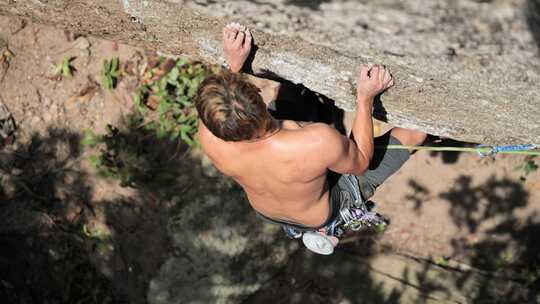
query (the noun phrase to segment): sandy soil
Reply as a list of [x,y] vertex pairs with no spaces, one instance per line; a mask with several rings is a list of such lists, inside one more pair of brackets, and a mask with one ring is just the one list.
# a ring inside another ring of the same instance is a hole
[[[2,166],[0,200],[2,204],[3,233],[9,232],[2,240],[2,256],[10,261],[2,265],[2,273],[5,277],[2,292],[7,292],[8,303],[11,287],[23,303],[37,303],[35,297],[45,297],[52,302],[69,302],[78,297],[84,302],[96,297],[105,303],[121,302],[127,299],[132,303],[145,302],[147,285],[166,256],[165,211],[147,199],[142,199],[133,191],[120,187],[114,182],[98,177],[87,162],[88,151],[82,149],[80,142],[86,130],[102,132],[107,124],[117,124],[122,114],[130,111],[131,105],[126,105],[121,98],[100,88],[99,81],[103,60],[118,56],[122,61],[131,58],[137,50],[114,42],[98,40],[31,24],[26,21],[2,17],[0,21],[0,35],[7,43],[12,56],[5,68],[5,76],[0,86],[0,97],[13,114],[18,128],[15,143],[1,151],[0,162]],[[73,58],[74,77],[57,78],[53,73],[53,68],[65,58]],[[104,242],[95,241],[81,242],[83,227],[91,233],[116,236]],[[95,288],[86,290],[63,290],[70,282],[93,283]],[[23,285],[29,292],[20,294]],[[51,252],[57,252],[57,256],[51,260]]]
[[[99,88],[99,74],[103,59],[118,56],[122,59],[130,59],[139,50],[120,44],[66,33],[17,19],[0,17],[0,35],[13,53],[0,86],[0,97],[13,114],[18,126],[17,143],[2,151],[2,190],[0,194],[2,209],[7,210],[17,204],[23,214],[38,213],[37,222],[23,229],[24,220],[15,220],[11,228],[16,234],[25,229],[35,231],[22,238],[9,236],[0,238],[3,247],[0,259],[3,286],[33,286],[34,295],[55,295],[62,290],[62,279],[70,277],[70,272],[55,269],[49,257],[55,233],[72,231],[84,225],[111,232],[115,237],[111,248],[85,250],[90,258],[82,264],[89,269],[98,268],[95,276],[107,286],[107,280],[113,283],[111,289],[120,290],[120,299],[143,304],[147,285],[169,252],[165,226],[166,208],[152,204],[152,198],[136,196],[134,192],[119,187],[112,182],[97,177],[87,164],[85,151],[80,150],[78,143],[85,129],[102,131],[106,124],[117,122],[130,106],[122,99]],[[392,223],[385,232],[377,235],[357,234],[350,236],[330,260],[314,256],[302,248],[285,271],[247,302],[309,303],[357,303],[374,282],[364,279],[374,275],[362,260],[367,261],[383,252],[493,273],[507,273],[518,276],[525,272],[533,274],[529,282],[519,281],[524,287],[539,283],[535,267],[540,267],[536,241],[540,225],[540,172],[535,172],[522,179],[523,171],[515,169],[524,163],[524,156],[506,157],[498,156],[496,160],[482,159],[472,154],[432,154],[420,152],[378,190],[374,200]],[[54,65],[67,57],[74,57],[75,76],[56,80],[51,73]],[[26,271],[23,281],[14,283],[13,279],[22,265]],[[11,182],[13,176],[24,176],[26,188]],[[354,288],[341,283],[363,277]],[[371,303],[383,303],[391,297],[387,294]],[[33,270],[27,261],[34,261],[41,272]],[[48,277],[59,275],[54,281]],[[313,264],[299,262],[310,260]]]

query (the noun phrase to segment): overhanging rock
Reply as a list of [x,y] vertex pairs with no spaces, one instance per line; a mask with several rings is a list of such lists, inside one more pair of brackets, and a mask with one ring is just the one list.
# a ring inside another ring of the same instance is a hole
[[[254,35],[259,49],[252,65],[257,70],[270,70],[291,81],[300,83],[335,100],[339,106],[347,110],[354,110],[354,90],[355,76],[359,65],[371,61],[382,62],[390,68],[397,80],[397,85],[381,97],[384,108],[377,108],[376,116],[384,116],[392,124],[426,131],[430,133],[462,140],[489,144],[540,143],[540,90],[538,86],[540,67],[539,58],[516,58],[494,55],[488,68],[477,56],[466,54],[452,61],[418,57],[411,61],[394,55],[369,49],[352,51],[339,50],[305,41],[299,37],[275,35],[255,30]],[[216,62],[221,60],[221,28],[228,20],[207,16],[192,8],[182,1],[148,1],[134,0],[110,1],[75,1],[59,0],[49,1],[27,0],[11,1],[1,0],[0,13],[30,17],[36,21],[55,25],[74,31],[135,44],[173,54],[188,54]],[[244,20],[239,16],[238,21]]]

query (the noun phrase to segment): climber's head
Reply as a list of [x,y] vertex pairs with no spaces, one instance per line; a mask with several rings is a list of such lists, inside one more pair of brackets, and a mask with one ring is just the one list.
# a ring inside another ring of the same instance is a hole
[[200,118],[206,127],[217,137],[226,141],[242,141],[255,139],[261,137],[277,128],[276,122],[268,112],[261,96],[258,88],[241,75],[227,71],[222,71],[206,78],[201,85],[197,93],[195,100],[196,107]]

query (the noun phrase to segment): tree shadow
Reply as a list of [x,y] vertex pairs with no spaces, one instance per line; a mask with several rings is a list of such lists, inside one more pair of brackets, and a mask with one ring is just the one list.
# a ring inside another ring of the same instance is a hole
[[[501,298],[506,303],[536,303],[539,298],[540,282],[540,246],[537,241],[540,230],[540,214],[533,212],[526,216],[520,215],[529,204],[531,197],[520,182],[505,178],[491,177],[481,184],[474,184],[472,177],[461,175],[449,190],[438,196],[449,203],[449,215],[459,229],[467,234],[476,235],[480,238],[473,241],[467,237],[456,236],[451,240],[454,256],[442,258],[421,258],[395,251],[391,248],[382,248],[376,243],[357,242],[343,246],[342,251],[367,263],[369,270],[362,275],[374,278],[381,275],[387,278],[386,282],[392,281],[399,282],[408,288],[393,288],[387,284],[380,294],[385,295],[394,294],[396,298],[371,298],[372,303],[398,303],[406,298],[408,302],[422,303],[430,299],[438,301],[445,300],[472,303],[499,303]],[[393,266],[387,268],[378,266],[378,259],[386,254],[396,254],[408,260],[407,266],[401,275],[392,271]],[[415,209],[420,209],[430,190],[410,179],[409,184],[413,192],[406,197],[415,203]],[[339,288],[343,290],[348,283],[355,275],[342,281],[340,275],[335,275]],[[411,289],[419,293],[414,301],[409,298]],[[348,294],[348,300],[356,295],[357,290],[352,289]],[[322,262],[312,266],[325,269],[327,264]]]
[[[364,231],[355,234],[358,238],[353,242],[338,246],[332,256],[323,256],[312,253],[306,250],[299,250],[293,257],[288,268],[273,281],[242,303],[310,303],[422,303],[432,300],[441,300],[441,296],[449,294],[447,286],[433,278],[435,265],[410,259],[403,259],[402,268],[392,269],[396,256],[391,255],[391,249],[380,245],[378,240],[381,234]],[[384,265],[389,262],[393,264],[390,268]]]
[[186,172],[190,170],[188,150],[190,149],[179,140],[171,140],[168,136],[158,137],[155,130],[144,128],[145,121],[140,114],[133,113],[122,117],[118,127],[109,126],[108,131],[97,144],[97,154],[99,158],[97,168],[101,176],[107,178],[120,179],[120,186],[136,189],[142,194],[148,194],[151,201],[160,198],[166,199],[184,192],[186,188],[190,187],[189,183],[178,183],[178,179]]
[[[430,135],[428,138],[429,146],[436,147],[474,147],[478,144],[464,142],[446,138],[438,138],[440,137]],[[431,151],[430,154],[431,157],[438,157],[440,156],[444,164],[452,164],[457,163],[459,159],[463,152],[451,151]]]
[[516,209],[524,207],[528,204],[528,192],[523,188],[522,184],[515,182],[507,178],[498,179],[492,175],[484,185],[474,186],[471,177],[462,175],[455,181],[455,185],[448,191],[438,196],[450,202],[450,215],[458,228],[465,228],[471,233],[477,232],[479,225],[484,221],[495,218],[499,216],[507,217],[511,215]]
[[[532,303],[538,300],[538,293],[540,285],[540,257],[538,253],[540,249],[537,241],[540,230],[540,219],[536,211],[525,217],[519,217],[517,212],[529,204],[529,193],[524,189],[522,184],[506,178],[497,178],[493,176],[481,185],[474,186],[470,177],[462,176],[457,179],[456,184],[447,193],[443,193],[439,196],[450,203],[450,215],[458,227],[464,229],[469,233],[479,233],[483,229],[484,239],[473,243],[458,236],[452,240],[452,245],[457,255],[469,256],[472,269],[459,273],[456,283],[457,287],[470,290],[471,303],[493,303],[504,297],[506,303]],[[478,272],[482,275],[473,275]]]
[[[87,182],[89,176],[79,168],[77,161],[81,156],[79,142],[80,136],[70,131],[56,128],[48,128],[45,135],[33,134],[27,143],[18,143],[0,151],[0,202],[0,217],[2,218],[0,226],[0,271],[2,283],[0,294],[10,303],[43,303],[45,298],[50,303],[67,303],[99,297],[105,304],[121,300],[112,289],[107,278],[98,272],[86,254],[86,246],[79,233],[84,217],[94,212],[87,203],[90,196],[90,188]],[[94,288],[86,288],[90,282]]]
[[527,1],[524,7],[524,11],[525,17],[531,33],[537,45],[540,49],[540,0],[527,0]]
[[405,196],[405,199],[410,201],[414,203],[414,210],[419,212],[422,208],[424,202],[429,199],[429,197],[431,193],[427,187],[425,186],[412,179],[409,179],[408,184],[412,191],[412,193]]
[[[249,284],[267,280],[283,266],[291,245],[278,227],[268,228],[256,219],[242,190],[229,178],[221,176],[212,165],[202,166],[200,160],[188,153],[187,146],[167,137],[158,138],[154,130],[147,130],[127,119],[116,130],[109,144],[101,148],[122,147],[114,152],[115,158],[114,167],[131,168],[125,173],[133,176],[127,186],[135,191],[135,195],[123,200],[100,202],[104,207],[107,223],[113,232],[111,241],[115,249],[109,264],[116,289],[129,296],[132,303],[180,302],[194,301],[203,303],[234,302],[250,290]],[[229,293],[231,289],[237,290],[234,294]]]
[[[242,190],[229,179],[215,173],[215,169],[202,167],[199,159],[178,152],[178,142],[158,138],[150,133],[132,130],[116,134],[122,138],[123,149],[115,151],[137,164],[131,172],[135,174],[133,186],[123,189],[87,170],[86,157],[80,146],[81,134],[65,130],[50,128],[45,135],[34,134],[28,142],[17,143],[0,152],[0,217],[0,246],[0,296],[9,303],[152,303],[165,297],[172,302],[198,301],[204,303],[223,301],[235,301],[251,291],[250,282],[266,282],[284,265],[288,253],[294,250],[295,244],[286,239],[278,227],[269,227],[258,221],[249,206]],[[150,167],[165,169],[176,177],[173,183],[170,179],[160,180],[158,170],[146,170]],[[230,295],[231,288],[239,292]]]

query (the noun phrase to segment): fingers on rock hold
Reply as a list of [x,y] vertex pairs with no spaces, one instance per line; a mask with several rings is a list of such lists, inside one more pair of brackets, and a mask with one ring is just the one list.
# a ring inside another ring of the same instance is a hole
[[382,65],[380,71],[379,76],[379,80],[381,83],[385,83],[387,79],[387,74],[388,72]]
[[237,32],[228,28],[224,28],[224,38],[228,40],[234,40],[236,38]]
[[371,68],[369,65],[363,65],[360,70],[360,77],[363,78],[367,78],[369,77],[369,73]]
[[395,83],[393,77],[388,84],[387,88],[389,88],[393,86],[394,86]]
[[246,30],[245,33],[246,37],[245,38],[246,46],[250,46],[252,42],[252,35],[250,31],[248,30]]
[[384,81],[388,83],[389,82],[393,79],[392,78],[391,73],[387,70],[385,70],[384,77]]
[[370,70],[369,77],[370,75],[370,78],[378,80],[379,79],[380,69],[378,64],[375,64]]

